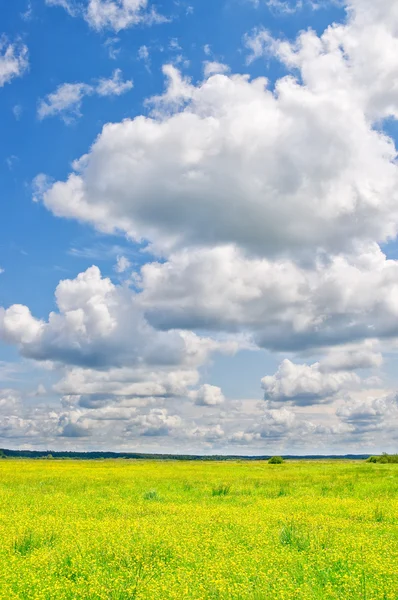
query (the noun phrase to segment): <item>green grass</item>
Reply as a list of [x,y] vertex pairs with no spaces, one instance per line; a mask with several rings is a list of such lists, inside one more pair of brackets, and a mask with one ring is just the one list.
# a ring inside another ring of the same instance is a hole
[[258,462],[203,462],[109,461],[7,460],[0,463],[0,600],[24,599],[163,600],[175,599],[262,600],[398,600],[398,465],[344,462],[286,462],[281,466]]

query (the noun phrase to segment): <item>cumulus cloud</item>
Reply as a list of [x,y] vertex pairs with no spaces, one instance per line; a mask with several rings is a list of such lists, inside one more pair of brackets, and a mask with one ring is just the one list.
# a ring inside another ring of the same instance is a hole
[[394,0],[386,0],[376,3],[366,0],[348,0],[347,4],[348,23],[330,25],[320,37],[312,30],[301,33],[293,43],[272,38],[268,32],[262,29],[254,30],[246,39],[246,43],[253,53],[251,57],[256,58],[263,54],[277,56],[288,68],[299,70],[304,84],[318,94],[324,94],[333,88],[335,94],[344,102],[349,96],[355,101],[356,107],[371,119],[375,120],[387,117],[398,117],[397,85],[398,67],[396,56],[398,45],[398,17]]
[[196,365],[206,358],[208,352],[223,346],[212,340],[198,337],[193,333],[176,331],[160,332],[153,329],[145,320],[134,302],[134,294],[123,286],[116,286],[107,278],[102,277],[98,267],[93,266],[73,280],[62,280],[55,291],[56,300],[59,312],[51,312],[47,322],[34,318],[27,306],[14,305],[7,309],[0,309],[0,336],[6,341],[18,346],[22,355],[41,361],[49,360],[66,364],[90,367],[118,367],[126,364],[135,365],[142,363],[154,365]]
[[[157,327],[251,332],[258,345],[272,350],[299,350],[305,348],[328,346],[375,338],[393,338],[397,336],[398,287],[396,283],[398,276],[398,261],[388,260],[376,244],[358,248],[357,253],[330,257],[320,256],[314,265],[303,266],[287,259],[274,260],[250,258],[234,246],[221,246],[211,249],[189,250],[173,253],[167,261],[147,263],[141,270],[140,284],[142,290],[139,299],[148,319]],[[352,351],[351,362],[380,361],[380,357],[366,358],[369,348],[361,349],[362,357],[358,357],[358,347]],[[333,360],[349,360],[336,355]]]
[[13,79],[21,76],[28,70],[29,66],[28,48],[20,39],[13,43],[9,42],[6,36],[2,35],[0,38],[0,87],[2,87]]
[[384,430],[386,435],[388,431],[395,430],[398,411],[397,394],[391,394],[386,396],[377,397],[370,395],[361,399],[349,399],[342,407],[337,410],[337,415],[349,428],[350,435],[363,435],[369,433],[373,433]]
[[140,436],[166,436],[171,435],[173,431],[181,426],[181,418],[177,415],[169,415],[166,409],[151,409],[149,413],[147,414],[140,415],[130,420],[128,427],[128,430],[137,428]]
[[[42,426],[27,412],[15,416],[7,431],[24,431],[27,438],[38,429],[54,439],[95,441],[112,429],[114,437],[149,444],[195,444],[220,448],[231,443],[256,448],[306,448],[333,443],[359,444],[361,430],[367,443],[383,441],[382,431],[396,421],[394,393],[369,390],[376,380],[361,379],[355,371],[381,368],[383,340],[398,338],[398,261],[386,258],[380,244],[396,238],[398,223],[398,169],[394,141],[382,130],[384,118],[398,118],[396,83],[398,79],[398,12],[394,1],[349,0],[346,22],[332,25],[321,35],[309,29],[290,42],[273,38],[266,30],[256,29],[245,38],[250,60],[268,55],[280,60],[287,74],[274,82],[231,73],[206,50],[204,81],[195,82],[172,65],[164,65],[165,92],[147,100],[145,115],[106,125],[86,155],[74,162],[67,180],[54,182],[42,175],[37,178],[38,196],[53,214],[88,223],[101,232],[121,234],[146,246],[160,261],[146,263],[134,278],[134,292],[101,276],[96,266],[59,285],[56,292],[57,310],[44,320],[36,319],[26,306],[16,305],[0,311],[0,336],[18,347],[23,356],[51,365],[62,376],[52,391],[63,397],[61,410],[46,416],[41,412]],[[220,335],[250,339],[263,348],[311,354],[311,364],[301,364],[291,356],[262,381],[266,402],[243,400],[240,407],[224,398],[221,388],[202,383],[199,369],[214,351],[228,351],[228,343],[220,341]],[[151,14],[149,5],[139,0],[92,0],[75,4],[94,29],[124,29]],[[125,83],[117,72],[103,88],[114,90]],[[120,252],[116,272],[128,269]],[[284,9],[294,7],[292,2],[269,3]],[[148,63],[149,49],[141,47],[140,58]],[[99,93],[94,81],[90,93]]]
[[[297,434],[297,427],[303,428],[298,423],[295,415],[292,411],[285,408],[266,410],[256,423],[244,431],[238,431],[232,434],[230,441],[237,444],[246,444],[255,441],[267,440],[268,442],[286,440],[295,430]],[[304,432],[300,431],[300,436]]]
[[195,404],[202,406],[214,406],[222,404],[225,400],[225,398],[220,387],[215,386],[207,384],[203,384],[199,390],[192,392],[191,397],[195,398]]
[[339,95],[334,93],[334,80],[324,87],[303,85],[291,77],[281,78],[272,91],[264,78],[253,80],[241,75],[214,75],[195,86],[170,65],[165,68],[168,84],[165,94],[152,99],[153,118],[139,117],[106,126],[86,156],[74,163],[74,171],[65,182],[56,182],[43,196],[43,202],[54,214],[90,223],[101,231],[112,233],[122,231],[135,240],[150,240],[156,248],[168,253],[172,248],[205,246],[232,243],[261,256],[311,256],[318,248],[333,252],[351,249],[355,244],[386,240],[396,236],[398,168],[395,163],[395,148],[391,140],[374,128],[351,86]]
[[342,371],[327,373],[322,371],[319,362],[311,365],[303,364],[295,364],[286,358],[280,365],[277,372],[273,375],[264,377],[261,382],[264,390],[264,398],[272,404],[283,403],[302,406],[316,404],[333,399],[340,392],[345,392],[353,387],[358,387],[361,382],[359,376],[350,371]]

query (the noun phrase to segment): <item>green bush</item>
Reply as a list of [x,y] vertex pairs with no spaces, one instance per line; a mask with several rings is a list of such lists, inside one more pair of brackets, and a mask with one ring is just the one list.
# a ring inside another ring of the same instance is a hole
[[282,457],[278,456],[273,456],[275,457],[271,457],[268,461],[268,464],[280,464],[284,463],[284,459]]
[[398,463],[398,454],[393,455],[389,455],[385,453],[384,453],[380,456],[372,456],[367,459],[366,462],[370,463],[387,464]]

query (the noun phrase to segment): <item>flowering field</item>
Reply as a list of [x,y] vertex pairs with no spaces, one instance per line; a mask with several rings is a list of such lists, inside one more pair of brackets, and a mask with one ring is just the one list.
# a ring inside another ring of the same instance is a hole
[[276,599],[335,599],[398,600],[398,466],[347,462],[294,462],[278,465],[256,462],[215,463],[106,461],[97,462],[1,460],[0,468],[0,599],[49,599],[79,598],[106,599]]

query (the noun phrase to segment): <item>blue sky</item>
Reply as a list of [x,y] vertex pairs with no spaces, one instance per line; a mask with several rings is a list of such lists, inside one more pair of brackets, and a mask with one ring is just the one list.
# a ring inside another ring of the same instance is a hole
[[243,453],[370,452],[396,448],[394,425],[398,420],[395,368],[398,263],[395,238],[398,226],[395,146],[398,133],[398,62],[391,58],[391,48],[398,47],[398,15],[392,0],[384,0],[376,7],[368,0],[337,2],[274,0],[166,1],[153,4],[147,0],[0,0],[0,179],[2,206],[0,243],[0,446]]

